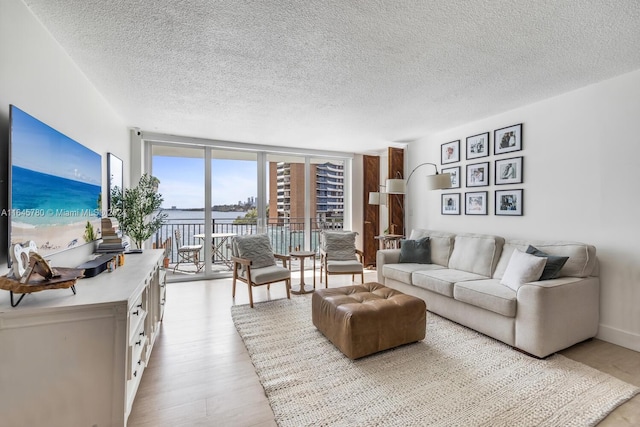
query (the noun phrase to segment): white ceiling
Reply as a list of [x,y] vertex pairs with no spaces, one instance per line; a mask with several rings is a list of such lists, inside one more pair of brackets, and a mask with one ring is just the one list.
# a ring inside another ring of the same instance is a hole
[[636,0],[463,1],[407,0],[329,0],[325,1],[267,0],[23,0],[130,127],[170,134],[264,144],[356,152],[374,151],[521,106],[640,68],[640,2]]

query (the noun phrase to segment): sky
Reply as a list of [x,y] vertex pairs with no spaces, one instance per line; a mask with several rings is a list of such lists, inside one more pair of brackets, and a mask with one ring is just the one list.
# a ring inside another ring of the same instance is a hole
[[[168,209],[174,206],[179,209],[204,207],[204,159],[197,158],[153,156],[153,175],[160,180],[159,191],[164,199],[163,208]],[[248,198],[257,196],[257,166],[256,161],[239,160],[212,159],[212,205],[236,204],[240,201],[245,202]]]
[[89,183],[100,186],[102,182],[101,155],[93,151],[12,105],[11,114],[11,149],[12,165],[72,180]]

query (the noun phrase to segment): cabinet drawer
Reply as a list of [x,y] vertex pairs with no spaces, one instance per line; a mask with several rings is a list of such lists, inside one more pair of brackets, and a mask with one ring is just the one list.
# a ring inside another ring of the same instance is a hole
[[143,292],[136,300],[129,309],[128,317],[129,327],[129,337],[133,336],[136,330],[138,330],[146,317],[147,313],[146,292]]

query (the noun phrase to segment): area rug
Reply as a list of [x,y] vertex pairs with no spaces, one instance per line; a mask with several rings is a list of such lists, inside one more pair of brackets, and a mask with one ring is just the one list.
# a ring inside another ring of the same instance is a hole
[[540,360],[521,353],[495,340],[428,312],[426,339],[421,342],[407,345],[353,361],[349,360],[314,327],[311,320],[311,295],[292,298],[257,304],[252,310],[249,306],[233,306],[231,310],[234,323],[246,346],[274,413],[278,426],[570,426],[590,426],[596,424],[615,408],[638,393],[640,389],[599,371],[559,355]]

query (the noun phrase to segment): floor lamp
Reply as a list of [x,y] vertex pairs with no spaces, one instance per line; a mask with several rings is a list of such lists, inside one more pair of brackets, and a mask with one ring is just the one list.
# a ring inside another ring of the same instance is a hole
[[[428,165],[434,166],[435,174],[426,176],[425,189],[429,191],[433,190],[446,189],[451,188],[451,173],[439,173],[436,165],[432,163],[426,162],[420,164],[413,169],[406,180],[402,179],[402,175],[398,172],[398,178],[391,179],[387,179],[385,187],[388,194],[406,194],[406,189],[412,177],[417,170],[423,166]],[[401,209],[404,223],[404,206],[401,205]]]

